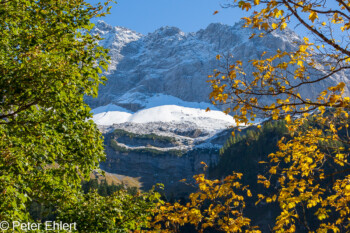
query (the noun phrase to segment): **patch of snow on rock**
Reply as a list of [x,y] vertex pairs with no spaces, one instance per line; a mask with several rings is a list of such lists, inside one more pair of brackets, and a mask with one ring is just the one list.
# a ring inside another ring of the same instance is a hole
[[[186,107],[174,105],[165,105],[147,108],[134,113],[127,112],[127,110],[123,111],[121,107],[118,111],[113,111],[118,109],[118,107],[110,106],[109,105],[92,110],[94,111],[91,112],[96,113],[93,117],[94,122],[99,125],[104,125],[104,126],[123,123],[127,122],[136,123],[163,122],[173,122],[175,123],[190,122],[199,126],[197,127],[212,130],[217,130],[224,129],[235,124],[235,123],[232,117],[220,111],[214,110],[207,112],[203,109]],[[102,109],[109,110],[111,111],[101,112]]]

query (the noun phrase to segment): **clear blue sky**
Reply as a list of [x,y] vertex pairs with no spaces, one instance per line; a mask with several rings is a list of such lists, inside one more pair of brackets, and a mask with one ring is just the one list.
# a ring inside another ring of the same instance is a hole
[[[113,26],[122,26],[131,29],[140,33],[145,34],[152,32],[163,26],[174,26],[179,28],[185,32],[194,32],[207,27],[211,23],[218,22],[230,25],[232,25],[237,22],[243,17],[248,16],[252,13],[251,11],[247,12],[237,8],[226,8],[224,9],[220,6],[234,1],[232,0],[117,0],[118,4],[112,4],[111,14],[101,19]],[[301,26],[295,28],[296,24],[291,23],[290,27],[302,36],[308,36],[308,30]],[[328,7],[332,7],[336,6],[336,2],[329,1]],[[91,3],[95,3],[102,0],[86,0]],[[212,14],[218,9],[218,14],[214,15]],[[335,32],[336,36],[340,33]]]
[[[222,9],[220,5],[230,2],[226,0],[117,0],[118,4],[113,4],[111,14],[101,19],[114,26],[122,26],[144,34],[151,32],[163,26],[175,26],[186,32],[193,32],[206,27],[211,23],[215,22],[219,22],[232,25],[245,15],[240,9]],[[214,15],[212,14],[218,9],[218,14]],[[91,0],[89,2],[93,3],[95,1]]]

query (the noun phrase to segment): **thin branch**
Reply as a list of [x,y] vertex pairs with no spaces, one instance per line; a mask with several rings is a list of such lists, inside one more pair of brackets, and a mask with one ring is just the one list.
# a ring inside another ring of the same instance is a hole
[[283,1],[287,7],[300,22],[309,30],[315,34],[319,37],[325,42],[329,45],[340,51],[345,54],[349,56],[350,56],[350,51],[348,51],[337,44],[333,42],[327,38],[321,33],[319,31],[312,27],[303,20],[299,15],[291,6],[288,2],[287,0],[283,0]]
[[0,115],[0,119],[2,119],[10,117],[15,115],[22,111],[23,111],[34,105],[35,105],[39,102],[36,100],[34,102],[27,104],[19,108],[15,111],[11,113],[3,115]]

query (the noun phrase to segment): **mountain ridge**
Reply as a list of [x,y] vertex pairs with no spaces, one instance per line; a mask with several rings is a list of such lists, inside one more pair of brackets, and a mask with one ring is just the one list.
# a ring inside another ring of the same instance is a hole
[[[258,29],[243,28],[243,20],[232,26],[218,23],[212,23],[206,28],[196,32],[184,33],[179,28],[166,26],[162,27],[151,33],[144,35],[123,27],[113,27],[100,20],[91,32],[99,34],[106,39],[101,42],[102,46],[109,48],[112,61],[109,70],[105,73],[108,79],[106,85],[100,87],[98,99],[87,98],[88,104],[93,108],[109,104],[115,104],[133,111],[144,108],[143,103],[157,94],[173,96],[182,100],[192,102],[209,102],[210,85],[206,82],[207,76],[212,73],[214,69],[219,67],[219,63],[215,58],[217,54],[232,54],[234,59],[241,59],[246,66],[249,60],[259,58],[263,52],[267,52],[267,56],[272,54],[278,49],[289,51],[296,49],[297,43],[301,43],[301,39],[296,33],[289,29],[281,31],[275,31],[262,38],[248,39],[252,33],[259,33]],[[309,95],[311,90],[301,90],[305,95]],[[317,88],[311,92],[316,93],[321,88]],[[248,71],[252,68],[248,66]]]

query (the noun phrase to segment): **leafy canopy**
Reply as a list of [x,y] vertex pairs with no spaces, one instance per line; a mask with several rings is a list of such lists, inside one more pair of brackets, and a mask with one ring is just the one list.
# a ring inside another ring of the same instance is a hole
[[111,195],[106,197],[99,195],[95,190],[86,194],[81,194],[73,198],[70,198],[60,209],[58,215],[59,221],[66,222],[76,222],[78,232],[129,232],[131,229],[134,232],[139,232],[143,229],[150,228],[150,220],[153,215],[153,210],[162,202],[160,199],[160,194],[151,189],[149,192],[143,193],[138,192],[135,194],[128,193],[126,189],[121,189]]
[[106,80],[101,74],[101,68],[106,69],[108,61],[107,51],[98,45],[99,37],[87,33],[93,26],[89,19],[105,15],[109,10],[109,0],[102,4],[92,5],[82,0],[44,0],[38,1],[16,0],[0,0],[0,153],[0,220],[24,220],[30,217],[26,209],[30,201],[59,203],[76,192],[75,187],[80,185],[81,176],[87,177],[92,170],[98,167],[99,161],[104,159],[104,155],[101,135],[92,121],[87,119],[91,117],[90,109],[83,101],[84,95],[96,96],[98,86]]
[[204,174],[194,176],[194,178],[199,187],[199,190],[189,196],[190,201],[185,204],[180,204],[179,202],[171,203],[165,203],[158,208],[156,212],[156,216],[153,223],[155,229],[163,229],[162,232],[179,232],[179,227],[188,224],[193,224],[200,233],[207,229],[216,229],[225,232],[235,233],[236,232],[241,232],[244,228],[245,232],[256,233],[261,232],[255,228],[258,228],[250,225],[251,220],[243,216],[242,210],[245,208],[244,195],[251,197],[251,193],[247,186],[243,186],[239,181],[242,177],[242,173],[234,173],[230,176],[227,176],[223,181],[215,180],[212,181],[205,178]]

